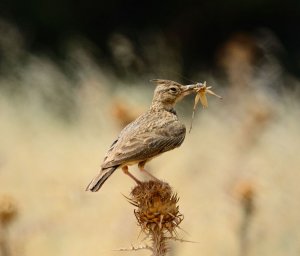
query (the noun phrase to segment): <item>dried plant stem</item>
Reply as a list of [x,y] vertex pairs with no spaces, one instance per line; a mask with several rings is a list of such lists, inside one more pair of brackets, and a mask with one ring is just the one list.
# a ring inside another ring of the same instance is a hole
[[239,233],[239,255],[242,256],[247,256],[249,253],[249,233],[250,229],[253,219],[255,211],[255,186],[253,182],[249,181],[241,181],[236,185],[235,190],[235,195],[239,201],[241,207],[242,213],[242,218]]
[[152,248],[151,247],[147,245],[141,246],[133,246],[133,245],[129,248],[123,248],[113,250],[115,251],[134,251],[145,250],[145,249],[153,251],[152,250]]
[[150,235],[152,240],[152,248],[153,256],[162,256],[166,255],[167,251],[167,239],[164,234],[163,230],[157,225],[155,225],[153,229],[150,231]]
[[8,236],[6,227],[1,227],[1,224],[0,227],[0,256],[9,256],[11,255],[9,247]]
[[254,210],[253,203],[253,199],[251,198],[246,200],[245,201],[243,207],[243,217],[240,229],[240,251],[239,255],[241,256],[245,256],[248,255],[249,245],[248,237],[249,233],[250,225],[252,221],[253,213],[253,208]]
[[9,226],[15,218],[17,214],[17,208],[14,199],[9,196],[5,195],[1,195],[0,200],[0,256],[10,256],[11,254],[10,246],[8,236],[8,230]]

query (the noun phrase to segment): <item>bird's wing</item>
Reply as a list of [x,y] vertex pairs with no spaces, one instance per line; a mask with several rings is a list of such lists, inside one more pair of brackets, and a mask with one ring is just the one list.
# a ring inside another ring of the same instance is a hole
[[108,168],[113,166],[120,165],[128,163],[142,161],[154,157],[162,153],[173,149],[180,146],[183,141],[185,137],[185,126],[179,123],[177,124],[170,124],[171,128],[164,125],[164,127],[158,128],[154,131],[148,132],[147,131],[139,133],[134,136],[130,136],[126,139],[120,140],[120,144],[116,143],[116,145],[113,149],[109,151],[102,165],[102,168]]

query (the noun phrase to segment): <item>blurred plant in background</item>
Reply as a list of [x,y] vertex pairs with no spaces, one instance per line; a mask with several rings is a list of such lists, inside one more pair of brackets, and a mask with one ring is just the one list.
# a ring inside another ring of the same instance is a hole
[[9,234],[9,227],[16,217],[18,212],[16,203],[14,199],[12,197],[4,195],[1,195],[0,200],[0,255],[3,256],[9,256],[13,255],[12,252],[12,243],[10,243]]

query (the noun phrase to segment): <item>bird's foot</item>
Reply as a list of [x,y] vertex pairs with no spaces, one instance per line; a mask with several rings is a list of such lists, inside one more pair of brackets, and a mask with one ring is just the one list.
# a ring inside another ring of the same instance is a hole
[[129,172],[128,167],[129,166],[124,166],[123,168],[122,166],[122,171],[125,172],[123,173],[127,175],[134,180],[137,184],[141,184],[141,181],[139,180],[133,175]]
[[140,171],[145,173],[147,175],[152,179],[158,181],[160,180],[157,178],[149,172],[142,167],[139,167],[139,169]]

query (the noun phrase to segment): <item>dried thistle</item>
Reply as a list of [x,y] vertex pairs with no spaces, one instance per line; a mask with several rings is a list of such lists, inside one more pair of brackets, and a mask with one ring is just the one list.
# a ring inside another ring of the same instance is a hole
[[9,238],[8,231],[9,225],[15,218],[17,214],[17,207],[15,201],[12,197],[5,195],[4,195],[0,197],[0,255],[3,256],[9,256],[12,254],[11,251],[11,247],[9,242]]
[[142,232],[144,232],[152,241],[152,246],[146,246],[147,249],[151,249],[153,256],[161,256],[166,255],[168,249],[167,244],[170,239],[177,240],[177,234],[176,230],[183,219],[183,215],[179,211],[179,207],[177,204],[179,199],[176,193],[173,192],[169,184],[158,180],[150,180],[152,181],[142,182],[135,187],[132,191],[129,200],[131,204],[137,207],[134,211],[137,220]]
[[12,197],[5,195],[4,195],[0,197],[0,225],[5,226],[8,224],[16,217],[17,213],[17,207],[15,201]]
[[222,99],[222,97],[218,95],[211,90],[212,86],[206,86],[206,81],[202,84],[203,83],[198,83],[199,86],[194,89],[196,93],[193,110],[191,123],[190,126],[189,132],[191,131],[195,113],[196,108],[199,102],[200,101],[203,108],[207,108],[208,107],[208,103],[207,99],[206,94],[209,94],[219,98],[220,99]]
[[242,218],[239,232],[239,236],[240,250],[239,255],[244,256],[248,255],[249,249],[249,232],[255,211],[255,205],[256,189],[255,185],[252,181],[248,180],[244,180],[246,181],[239,181],[235,187],[234,188],[234,195],[240,204],[242,212]]

